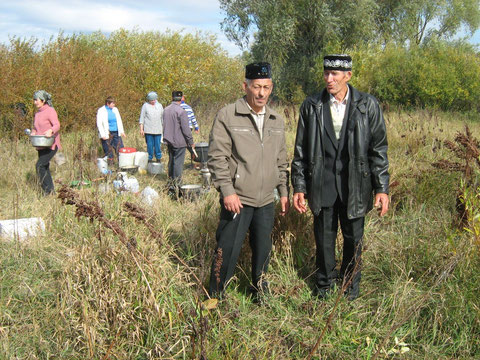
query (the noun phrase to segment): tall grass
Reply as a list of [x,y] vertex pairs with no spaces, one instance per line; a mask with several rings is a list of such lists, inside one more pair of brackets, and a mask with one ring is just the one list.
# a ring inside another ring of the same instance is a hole
[[[479,291],[480,277],[479,249],[469,233],[457,227],[455,203],[461,176],[434,168],[431,163],[454,156],[444,145],[444,140],[452,139],[468,120],[456,114],[419,111],[387,113],[392,181],[392,209],[385,218],[370,213],[366,220],[361,296],[351,303],[336,294],[322,302],[311,295],[314,254],[311,213],[302,216],[293,212],[276,219],[273,236],[274,246],[268,280],[271,285],[271,295],[263,305],[256,305],[247,293],[250,269],[249,249],[246,245],[224,300],[207,310],[204,289],[210,271],[219,211],[218,196],[214,190],[194,202],[172,201],[164,190],[165,176],[137,175],[142,188],[148,185],[159,191],[161,197],[151,206],[144,205],[135,194],[102,193],[100,184],[112,179],[94,181],[92,187],[74,190],[76,205],[64,204],[54,196],[40,197],[34,174],[35,150],[22,137],[16,141],[0,140],[3,151],[0,156],[4,169],[0,175],[0,218],[40,216],[46,221],[46,232],[25,242],[1,240],[0,245],[0,358],[11,359],[191,359],[306,359],[319,342],[312,359],[379,359],[383,358],[428,359],[478,358],[480,351]],[[101,149],[93,129],[85,132],[61,134],[68,163],[57,167],[52,160],[53,178],[66,184],[81,177],[92,180],[100,178],[94,162]],[[199,112],[202,133],[196,139],[205,140],[215,111]],[[129,146],[145,147],[137,128],[127,128]],[[201,183],[198,171],[190,168],[187,154],[185,182]],[[295,122],[290,118],[287,139],[291,157]],[[97,218],[83,216],[82,207],[96,210]],[[141,219],[132,217],[132,209],[138,209]],[[338,256],[343,248],[339,237]]]

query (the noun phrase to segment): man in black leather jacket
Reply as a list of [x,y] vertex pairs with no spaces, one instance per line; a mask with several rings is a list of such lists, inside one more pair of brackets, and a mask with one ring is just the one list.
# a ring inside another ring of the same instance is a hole
[[[323,299],[333,287],[337,278],[343,279],[342,289],[351,301],[359,295],[362,242],[365,215],[372,207],[375,193],[375,205],[382,217],[387,211],[389,204],[389,182],[386,127],[380,107],[376,99],[371,95],[360,92],[348,84],[352,74],[352,61],[349,55],[329,55],[324,57],[324,80],[327,86],[321,93],[308,97],[301,105],[292,165],[292,183],[294,190],[293,203],[296,210],[301,213],[307,212],[305,201],[307,199],[314,216],[314,232],[316,243],[316,259],[315,294]],[[335,268],[335,246],[339,220],[344,240],[343,259],[339,274]]]

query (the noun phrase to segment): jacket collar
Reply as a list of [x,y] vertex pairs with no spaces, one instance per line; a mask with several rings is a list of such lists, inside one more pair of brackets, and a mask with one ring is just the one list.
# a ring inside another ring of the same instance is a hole
[[[309,97],[308,100],[313,106],[320,106],[325,103],[329,103],[328,102],[330,98],[329,96],[330,94],[325,90],[327,89],[323,89],[320,93],[315,94]],[[350,107],[354,106],[362,100],[364,99],[364,95],[351,85],[347,85],[349,86],[349,96],[351,100]]]
[[[244,96],[236,101],[235,106],[235,112],[241,115],[250,115],[251,113],[246,101],[246,96]],[[276,119],[278,116],[275,111],[273,111],[267,104],[265,107],[265,119]]]

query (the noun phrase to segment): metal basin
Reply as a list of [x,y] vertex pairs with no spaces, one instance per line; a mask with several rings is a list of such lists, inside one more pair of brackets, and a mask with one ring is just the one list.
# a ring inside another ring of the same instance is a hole
[[147,167],[147,169],[148,173],[156,175],[156,174],[160,174],[164,172],[164,168],[162,163],[158,162],[148,162]]
[[139,166],[137,165],[132,165],[128,166],[124,166],[120,167],[120,171],[129,173],[130,174],[134,174],[138,172]]
[[43,135],[31,135],[29,136],[32,146],[37,147],[51,147],[55,140],[55,136],[47,137]]
[[198,198],[201,193],[202,189],[202,185],[193,184],[189,184],[191,185],[184,185],[180,186],[180,192],[181,196],[187,200],[194,200]]

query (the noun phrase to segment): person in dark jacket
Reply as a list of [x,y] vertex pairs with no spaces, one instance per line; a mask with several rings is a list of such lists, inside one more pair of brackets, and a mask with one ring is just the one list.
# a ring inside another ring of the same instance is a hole
[[[301,106],[292,164],[293,206],[300,213],[306,213],[306,199],[314,217],[314,234],[316,242],[316,259],[315,294],[321,298],[325,297],[339,279],[343,280],[342,289],[350,301],[358,297],[361,274],[361,256],[364,227],[364,217],[373,205],[373,192],[375,196],[375,205],[382,217],[387,211],[389,204],[389,180],[387,151],[388,147],[386,129],[381,109],[376,99],[371,95],[360,92],[348,84],[352,74],[352,58],[347,55],[326,55],[324,59],[324,80],[327,86],[321,93],[308,97]],[[336,269],[335,254],[335,245],[339,221],[344,241],[342,262],[339,274]]]
[[163,128],[164,142],[167,144],[169,157],[168,166],[168,174],[171,183],[170,188],[170,194],[174,195],[178,195],[178,188],[181,184],[181,180],[185,155],[185,151],[187,146],[194,148],[193,137],[189,125],[188,117],[186,112],[180,105],[183,94],[181,91],[172,91],[172,103],[166,107],[163,113]]

